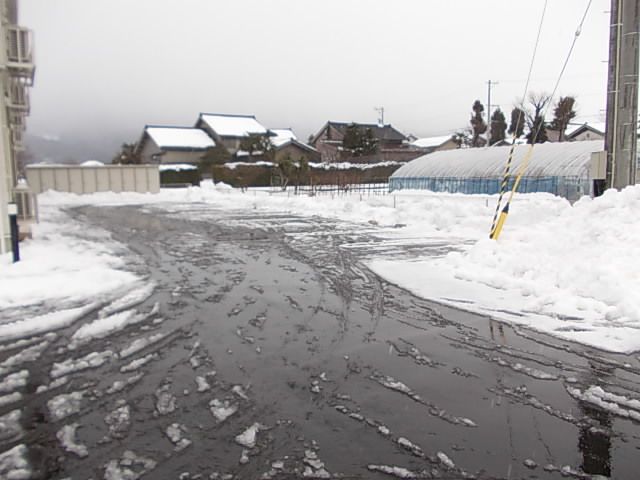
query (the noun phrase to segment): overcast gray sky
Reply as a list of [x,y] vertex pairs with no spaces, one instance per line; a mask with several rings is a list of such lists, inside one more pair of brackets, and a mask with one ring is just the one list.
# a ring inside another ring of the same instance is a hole
[[[375,106],[385,106],[385,120],[405,132],[420,136],[441,135],[467,125],[473,101],[477,98],[486,103],[488,79],[500,82],[493,90],[492,102],[509,112],[515,100],[522,96],[544,0],[40,0],[20,0],[20,22],[35,31],[37,69],[28,129],[31,134],[55,134],[67,139],[76,135],[123,135],[122,140],[135,140],[145,124],[193,125],[200,111],[253,114],[267,127],[293,127],[303,140],[329,120],[376,122]],[[610,0],[594,0],[559,91],[560,95],[575,94],[580,116],[596,121],[605,109]],[[549,0],[533,77],[532,90],[550,92],[589,0]]]

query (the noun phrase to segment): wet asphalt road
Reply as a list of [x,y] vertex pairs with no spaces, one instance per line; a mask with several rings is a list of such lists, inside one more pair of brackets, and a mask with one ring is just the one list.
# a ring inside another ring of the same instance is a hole
[[[116,473],[130,471],[130,478],[176,479],[211,478],[390,478],[382,466],[406,468],[424,478],[594,478],[637,479],[640,460],[640,425],[573,398],[567,388],[587,389],[594,384],[625,397],[640,398],[640,363],[637,357],[607,354],[424,301],[374,276],[363,264],[370,255],[384,255],[385,245],[375,237],[375,226],[357,228],[337,222],[273,214],[223,211],[193,204],[169,211],[136,207],[86,208],[75,210],[73,216],[106,229],[131,250],[128,267],[158,283],[154,294],[135,309],[148,313],[157,302],[160,310],[145,321],[69,352],[64,349],[77,324],[59,333],[37,360],[29,364],[29,383],[24,390],[23,439],[1,439],[2,449],[25,442],[38,478],[117,478]],[[52,363],[97,352],[118,351],[135,340],[164,334],[130,358],[112,358],[97,367],[70,373],[67,384],[36,394],[37,386],[49,384]],[[56,422],[46,405],[54,396],[83,390],[80,411]],[[88,447],[87,457],[65,451],[55,436],[64,426],[77,423],[77,442]],[[253,425],[257,434],[254,446],[241,446],[235,438]],[[211,413],[218,406],[238,409],[222,422]],[[136,358],[146,359],[137,369],[129,364]],[[0,350],[0,362],[15,352]],[[426,252],[415,246],[406,255]],[[83,322],[96,317],[92,311]]]

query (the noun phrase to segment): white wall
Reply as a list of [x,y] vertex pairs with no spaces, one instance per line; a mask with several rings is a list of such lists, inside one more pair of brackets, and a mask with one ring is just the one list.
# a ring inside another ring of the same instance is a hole
[[111,191],[118,192],[158,193],[160,188],[159,171],[157,165],[113,165],[109,166],[86,167],[82,166],[30,166],[26,168],[28,184],[33,193],[37,194],[48,190],[52,190],[82,194]]

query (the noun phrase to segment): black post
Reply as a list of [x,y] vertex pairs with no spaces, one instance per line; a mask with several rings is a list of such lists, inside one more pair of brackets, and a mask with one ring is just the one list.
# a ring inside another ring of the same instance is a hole
[[19,230],[17,216],[16,214],[9,215],[10,225],[11,240],[12,244],[13,262],[15,263],[20,260],[19,245]]

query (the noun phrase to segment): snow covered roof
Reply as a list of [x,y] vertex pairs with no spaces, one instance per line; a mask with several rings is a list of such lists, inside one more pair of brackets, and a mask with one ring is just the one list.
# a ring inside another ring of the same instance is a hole
[[298,140],[295,134],[291,128],[285,129],[269,129],[275,135],[269,138],[275,147],[277,147],[290,141],[291,140]]
[[[504,147],[475,148],[438,151],[420,157],[404,165],[394,172],[391,178],[408,178],[425,177],[448,178],[502,178],[510,147]],[[592,153],[604,150],[603,140],[595,141],[551,143],[539,144],[535,146],[526,173],[529,177],[568,176],[587,176]],[[530,147],[529,145],[516,145],[511,171],[516,173]]]
[[345,135],[348,127],[354,125],[361,129],[370,129],[374,137],[380,141],[395,142],[403,142],[408,138],[390,124],[380,125],[382,124],[352,122],[328,121],[316,135],[311,143],[314,143],[321,135],[325,130],[331,127],[338,131],[341,135]]
[[192,150],[204,150],[215,146],[215,142],[202,130],[196,128],[184,127],[150,126],[145,126],[145,133],[161,148],[185,149]]
[[606,129],[606,122],[586,122],[581,124],[569,124],[565,132],[565,136],[569,137],[577,133],[582,129],[589,129],[596,132],[601,134],[604,136]]
[[250,135],[263,135],[268,133],[267,129],[256,120],[255,116],[251,115],[239,115],[219,114],[201,113],[199,118],[198,123],[203,122],[220,137],[246,137]]
[[274,146],[278,149],[285,147],[290,144],[295,145],[304,150],[307,150],[313,152],[318,152],[315,148],[309,145],[299,141],[296,136],[292,129],[288,128],[286,129],[270,129],[269,131],[271,134],[270,140]]
[[433,137],[419,138],[412,142],[411,141],[411,145],[421,148],[430,148],[437,147],[445,143],[453,138],[453,135],[448,135],[446,136],[437,136]]

